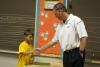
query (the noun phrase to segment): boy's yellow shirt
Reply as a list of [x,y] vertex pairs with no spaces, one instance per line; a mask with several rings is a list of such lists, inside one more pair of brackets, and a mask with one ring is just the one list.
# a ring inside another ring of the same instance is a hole
[[19,55],[18,66],[16,67],[24,67],[25,65],[29,65],[32,58],[32,54],[25,55],[25,56],[20,54],[21,53],[25,52],[29,52],[33,50],[33,46],[30,44],[29,44],[25,41],[24,41],[19,45]]

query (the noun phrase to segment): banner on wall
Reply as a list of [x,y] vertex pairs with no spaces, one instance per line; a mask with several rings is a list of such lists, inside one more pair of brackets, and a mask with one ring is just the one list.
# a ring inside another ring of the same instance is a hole
[[60,1],[58,0],[46,0],[45,3],[45,9],[53,9],[54,5],[58,3]]
[[[52,8],[53,10],[54,5],[58,3],[59,2],[66,4],[67,2],[66,1],[68,0],[36,0],[36,6],[37,4],[36,9],[36,16],[35,20],[36,18],[35,23],[36,21],[35,26],[35,43],[34,41],[35,46],[40,48],[41,47],[45,45],[53,38],[55,31],[56,28],[60,21],[57,19],[53,13]],[[50,54],[59,55],[63,55],[61,53],[63,52],[61,51],[59,43],[58,44],[42,52],[45,54]]]

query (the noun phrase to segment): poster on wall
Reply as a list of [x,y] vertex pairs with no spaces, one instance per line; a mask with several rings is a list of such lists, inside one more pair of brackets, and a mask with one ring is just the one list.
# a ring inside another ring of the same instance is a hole
[[48,10],[52,10],[55,4],[56,4],[60,1],[58,0],[45,0],[45,9]]

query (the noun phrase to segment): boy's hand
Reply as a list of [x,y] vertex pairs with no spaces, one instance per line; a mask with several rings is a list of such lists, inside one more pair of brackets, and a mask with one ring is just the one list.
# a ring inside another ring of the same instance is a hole
[[29,54],[34,54],[34,50],[33,50],[29,52],[31,53]]

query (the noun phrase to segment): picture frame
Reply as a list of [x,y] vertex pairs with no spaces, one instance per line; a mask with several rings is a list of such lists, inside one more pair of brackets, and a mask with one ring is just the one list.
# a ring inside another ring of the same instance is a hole
[[56,4],[60,1],[58,0],[46,0],[45,3],[45,10],[52,10],[55,4]]

